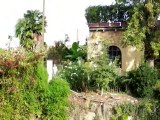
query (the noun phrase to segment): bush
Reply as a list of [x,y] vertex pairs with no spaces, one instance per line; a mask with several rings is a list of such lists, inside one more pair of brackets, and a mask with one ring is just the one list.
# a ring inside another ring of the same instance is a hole
[[[115,106],[115,108],[113,108],[113,114],[111,119],[114,120],[120,119],[125,120],[127,120],[129,116],[132,116],[134,120],[159,120],[160,112],[160,105],[157,101],[144,99],[144,100],[139,101],[139,102],[134,104],[128,103],[126,103]],[[123,118],[125,117],[126,119]]]
[[127,92],[127,93],[130,92],[129,89],[129,84],[130,80],[126,77],[128,76],[121,76],[117,77],[117,79],[115,81],[115,83],[111,84],[113,87],[114,88],[118,88],[120,91]]
[[45,69],[42,62],[43,57],[44,53],[36,51],[38,52],[33,51],[31,52],[27,52],[22,49],[14,51],[15,50],[6,50],[2,52],[4,53],[0,53],[0,82],[1,80],[0,87],[1,102],[0,107],[0,118],[3,119],[13,119],[17,120],[22,119],[29,119],[33,118],[37,115],[42,115],[42,107],[43,101],[42,103],[42,98],[44,98],[44,92],[47,88],[47,73],[44,71]]
[[160,99],[160,80],[158,81],[157,81],[156,85],[154,87],[154,97],[158,99],[159,101]]
[[59,65],[60,64],[64,64],[62,63],[66,60],[65,56],[69,54],[69,50],[65,45],[63,42],[59,41],[57,42],[55,42],[55,46],[53,46],[48,49],[47,56],[48,59],[52,59],[54,63],[54,64]]
[[59,78],[57,78],[50,81],[49,85],[49,89],[48,104],[46,104],[45,109],[44,111],[48,114],[47,117],[48,115],[47,119],[46,117],[42,119],[46,119],[63,120],[67,120],[67,111],[68,101],[68,97],[70,90],[69,85],[66,81]]
[[[63,67],[59,73],[59,76],[66,80],[70,85],[71,89],[77,91],[86,91],[90,89],[94,90],[101,89],[103,89],[102,88],[107,90],[109,87],[108,83],[109,84],[111,82],[115,82],[116,76],[117,78],[119,74],[119,70],[117,67],[115,63],[113,63],[111,64],[107,54],[104,54],[106,51],[107,45],[104,43],[102,43],[102,52],[103,54],[98,56],[94,58],[93,57],[92,63],[84,62],[85,60],[81,55],[83,54],[79,54],[80,51],[78,50],[79,48],[77,44],[73,44],[72,49],[70,50],[72,50],[74,54],[69,57],[73,58],[72,57],[77,59],[69,59],[73,61],[71,62],[65,66],[63,66]],[[83,62],[82,60],[83,58]]]
[[[33,52],[27,52],[22,50],[16,51],[8,50],[10,51],[4,51],[1,53],[0,51],[0,97],[1,101],[0,108],[0,118],[2,119],[11,120],[9,119],[20,120],[37,119],[36,116],[39,119],[48,119],[54,116],[55,116],[55,119],[61,120],[63,116],[65,118],[64,114],[66,114],[66,112],[64,112],[64,106],[66,98],[67,94],[69,88],[67,84],[60,81],[50,82],[52,83],[48,84],[47,73],[45,66],[44,68],[43,59],[43,53],[37,51],[37,52],[31,51]],[[59,102],[63,102],[63,106],[61,103]],[[57,113],[53,112],[56,111]]]
[[88,84],[88,67],[85,66],[87,66],[83,61],[79,61],[77,62],[71,62],[67,65],[63,67],[65,68],[62,68],[58,74],[69,83],[71,89],[77,91],[82,92],[80,91],[85,91],[90,88],[87,87],[89,87]]
[[155,85],[158,79],[158,74],[157,70],[151,67],[150,68],[148,64],[142,64],[138,69],[130,71],[128,74],[128,79],[130,80],[129,83],[130,81],[129,85],[131,92],[135,95],[139,97],[151,97],[153,94],[153,88]]
[[120,73],[115,60],[112,64],[107,54],[106,53],[107,43],[103,42],[105,43],[102,43],[102,50],[101,54],[100,54],[96,57],[95,57],[91,60],[93,63],[91,68],[90,77],[90,85],[94,87],[91,88],[96,89],[103,89],[107,90],[110,87],[112,88],[113,86],[109,86],[110,82],[111,83],[115,84],[114,83],[116,79],[119,75],[119,73]]
[[94,67],[91,69],[90,80],[91,78],[90,82],[90,86],[91,85],[93,89],[99,89],[101,90],[102,88],[106,90],[110,88],[112,88],[114,87],[110,84],[113,83],[113,85],[115,81],[118,76],[119,71],[117,70],[115,65],[104,64],[101,66]]
[[79,60],[79,59],[83,59],[85,62],[87,59],[87,51],[86,46],[80,46],[78,42],[74,42],[72,45],[72,46],[69,50],[69,54],[65,56],[69,61],[75,62]]

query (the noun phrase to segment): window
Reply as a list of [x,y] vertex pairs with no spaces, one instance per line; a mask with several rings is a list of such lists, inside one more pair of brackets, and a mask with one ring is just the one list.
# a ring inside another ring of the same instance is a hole
[[109,53],[109,58],[111,61],[112,63],[116,58],[117,60],[118,65],[120,68],[122,63],[121,58],[121,52],[119,48],[115,46],[110,46],[109,48],[108,55]]

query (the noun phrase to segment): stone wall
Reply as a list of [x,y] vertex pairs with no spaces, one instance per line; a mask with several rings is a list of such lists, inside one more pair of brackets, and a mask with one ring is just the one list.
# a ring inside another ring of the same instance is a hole
[[[134,98],[130,96],[122,94],[114,93],[106,93],[102,96],[96,93],[92,93],[88,95],[89,94],[77,93],[72,93],[71,97],[70,98],[71,105],[70,106],[69,116],[69,120],[110,120],[113,115],[113,108],[120,104],[127,103],[135,104],[138,102],[137,99]],[[130,118],[129,116],[128,118]]]

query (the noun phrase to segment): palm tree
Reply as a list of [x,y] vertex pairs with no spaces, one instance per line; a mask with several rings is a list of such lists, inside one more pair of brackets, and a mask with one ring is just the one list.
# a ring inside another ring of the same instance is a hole
[[[42,42],[43,36],[42,38],[43,26],[43,15],[40,11],[36,10],[32,11],[34,10],[28,10],[27,13],[25,13],[23,18],[18,20],[18,21],[16,25],[15,36],[19,38],[20,40],[20,45],[24,47],[25,48],[30,48],[34,46],[32,45],[36,45],[38,42]],[[44,23],[44,26],[46,26],[46,20]]]

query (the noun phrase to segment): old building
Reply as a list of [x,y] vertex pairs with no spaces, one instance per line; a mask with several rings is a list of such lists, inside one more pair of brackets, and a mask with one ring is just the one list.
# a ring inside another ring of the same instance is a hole
[[143,57],[143,53],[145,53],[141,50],[135,48],[137,47],[131,46],[124,46],[122,42],[122,36],[125,29],[127,25],[125,22],[121,22],[117,23],[91,23],[89,24],[89,28],[90,34],[89,32],[88,47],[88,57],[91,58],[97,56],[95,55],[100,53],[101,45],[101,41],[107,41],[109,45],[109,47],[110,48],[106,49],[106,54],[108,54],[111,61],[112,61],[116,58],[118,59],[119,63],[119,67],[121,68],[122,72],[126,72],[138,67]]

